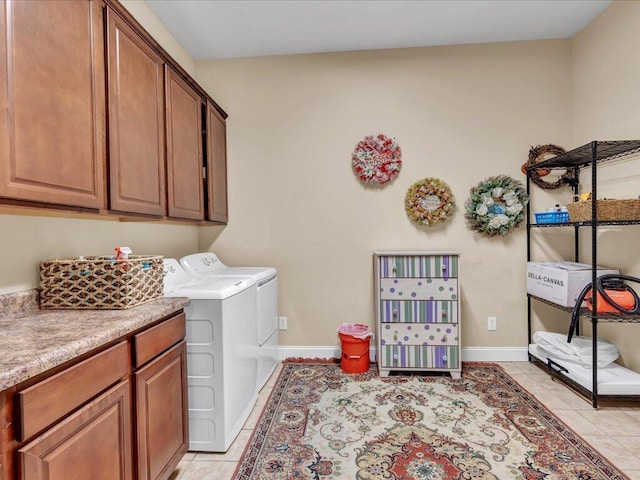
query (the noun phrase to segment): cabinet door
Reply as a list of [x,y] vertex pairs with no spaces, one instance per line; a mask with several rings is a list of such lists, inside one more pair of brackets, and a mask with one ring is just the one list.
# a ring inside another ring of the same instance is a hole
[[202,172],[203,163],[202,152],[202,107],[203,101],[197,92],[170,68],[166,67],[165,85],[166,107],[167,169],[168,201],[168,216],[173,217],[200,220],[204,220],[204,188]]
[[98,209],[104,207],[105,103],[103,18],[103,2],[86,0],[70,2],[21,1],[0,0],[0,196],[14,199]]
[[111,480],[132,480],[131,443],[130,387],[130,382],[125,380],[109,390],[69,417],[18,451],[19,475],[20,480],[70,480],[74,479]]
[[108,9],[108,83],[109,99],[108,103],[109,119],[109,206],[111,210],[154,215],[164,215],[166,203],[165,195],[164,96],[163,62],[160,56],[131,28],[118,16]]
[[226,125],[225,120],[212,103],[208,101],[207,108],[207,181],[208,203],[207,219],[213,221],[223,223],[227,223],[228,219],[227,200],[226,133]]
[[136,393],[136,407],[138,480],[164,480],[169,477],[188,448],[187,394],[186,343],[184,340],[134,374]]

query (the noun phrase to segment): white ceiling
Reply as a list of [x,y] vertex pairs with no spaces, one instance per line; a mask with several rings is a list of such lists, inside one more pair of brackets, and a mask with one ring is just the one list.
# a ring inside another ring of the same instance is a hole
[[338,0],[146,0],[147,4],[194,59],[224,58],[375,49],[547,39],[571,38],[611,3],[611,0],[421,0],[408,1]]

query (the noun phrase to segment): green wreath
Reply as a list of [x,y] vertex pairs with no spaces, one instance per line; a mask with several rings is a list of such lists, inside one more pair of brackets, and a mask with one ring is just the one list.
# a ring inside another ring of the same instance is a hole
[[444,182],[436,178],[424,178],[411,186],[408,190],[405,197],[405,209],[408,216],[412,221],[420,225],[433,226],[445,220],[453,213],[455,206],[455,200],[449,186]]
[[485,236],[507,235],[524,221],[526,212],[525,208],[529,200],[522,183],[506,175],[491,177],[471,189],[469,198],[465,204],[465,217],[470,228]]

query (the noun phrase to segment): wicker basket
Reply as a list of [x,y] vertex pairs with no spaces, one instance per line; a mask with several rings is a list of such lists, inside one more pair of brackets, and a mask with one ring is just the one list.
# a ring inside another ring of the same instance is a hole
[[117,260],[107,257],[93,257],[51,260],[40,262],[40,307],[44,309],[124,309],[133,307],[163,296],[163,265],[162,256],[147,256],[131,255],[127,260]]
[[[613,221],[618,220],[622,221],[627,220],[636,220],[640,219],[640,199],[626,199],[622,200],[606,199],[597,200],[597,220],[601,221],[605,221],[609,220]],[[592,201],[583,201],[581,202],[574,202],[567,205],[567,209],[572,222],[587,221],[591,221],[592,207]]]

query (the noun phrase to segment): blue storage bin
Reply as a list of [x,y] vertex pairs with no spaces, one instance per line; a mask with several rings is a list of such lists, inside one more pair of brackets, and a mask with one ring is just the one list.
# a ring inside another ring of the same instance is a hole
[[566,211],[562,211],[558,212],[554,211],[555,212],[546,212],[534,213],[537,224],[547,224],[562,223],[569,222],[569,213]]

